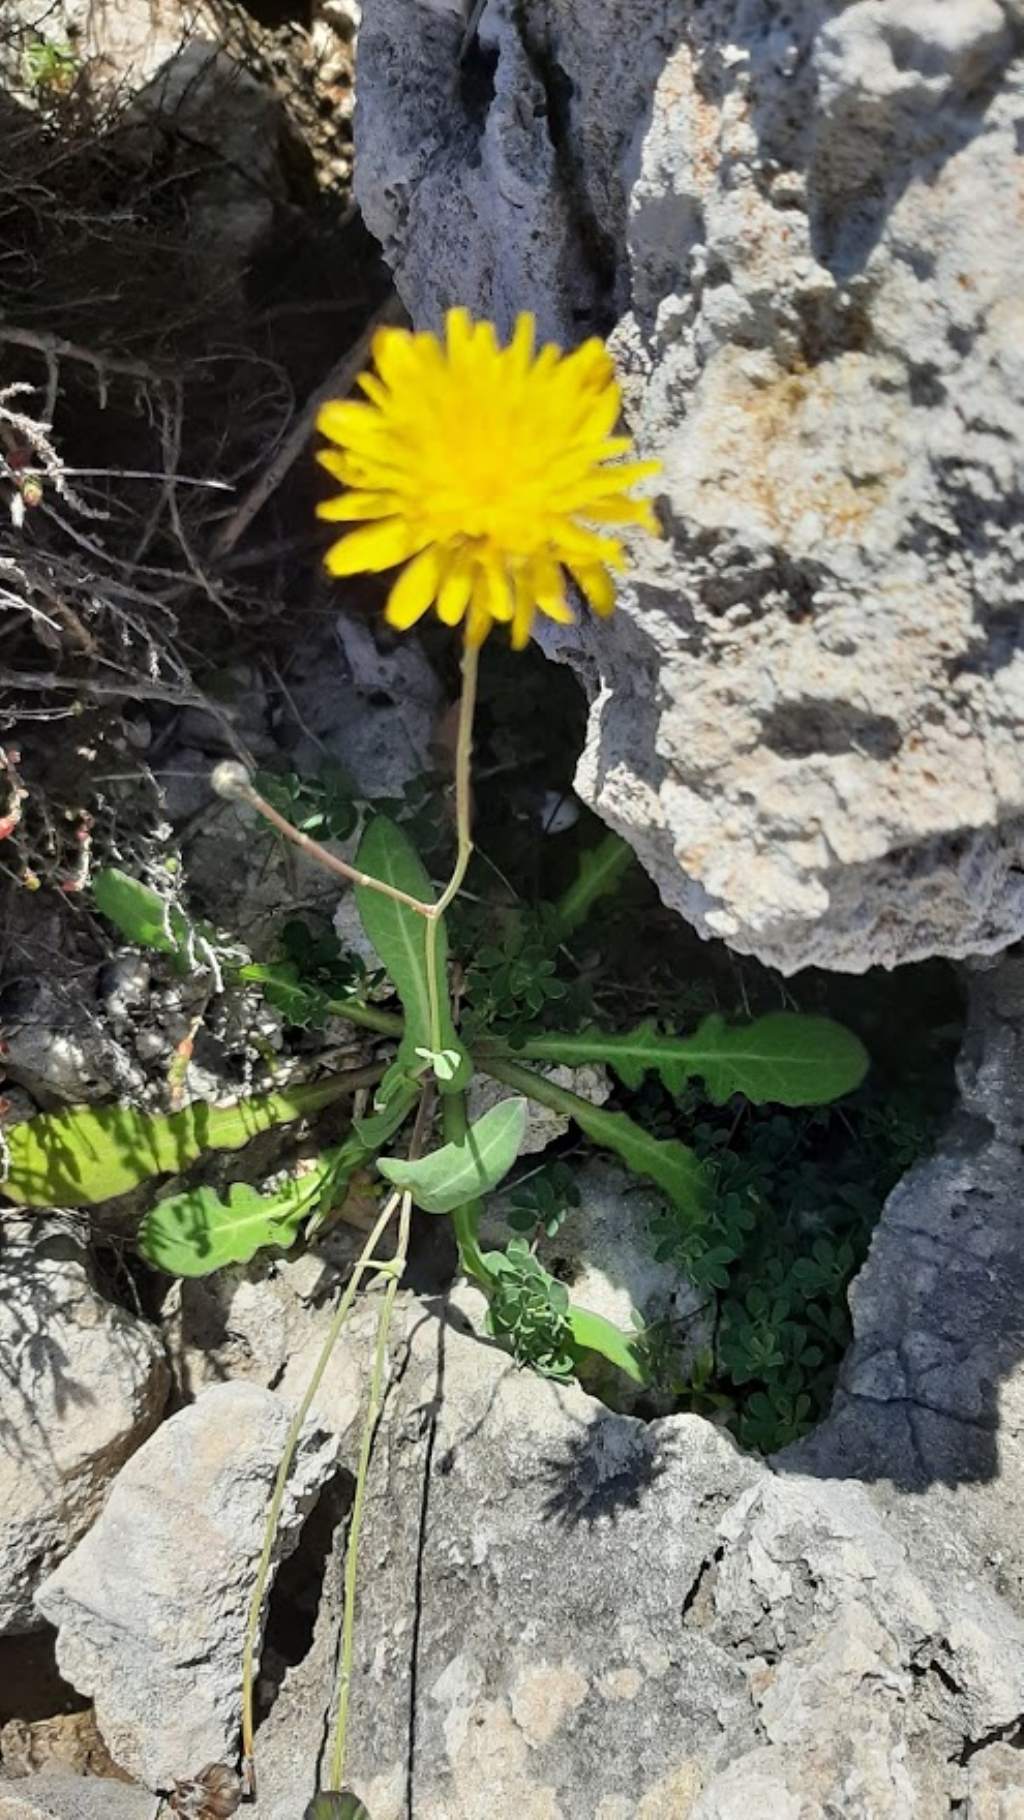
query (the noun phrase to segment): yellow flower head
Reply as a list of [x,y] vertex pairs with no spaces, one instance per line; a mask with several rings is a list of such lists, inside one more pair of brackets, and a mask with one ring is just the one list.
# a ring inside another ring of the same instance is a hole
[[491,322],[474,323],[463,308],[448,312],[445,343],[432,334],[385,327],[373,339],[376,371],[359,380],[368,402],[328,402],[318,414],[318,428],[338,449],[322,450],[317,459],[349,490],[317,507],[322,519],[361,523],[328,550],[326,567],[337,576],[404,565],[387,598],[386,617],[399,630],[412,626],[432,605],[447,626],[465,621],[467,642],[480,645],[494,622],[509,622],[513,647],[526,646],[536,609],[562,624],[573,620],[566,598],[567,571],[597,614],[608,615],[615,604],[610,570],[623,567],[622,543],[596,527],[631,524],[657,531],[650,501],[629,496],[633,484],[659,470],[656,462],[623,462],[631,441],[613,434],[621,409],[611,357],[596,338],[566,356],[550,344],[534,355],[534,318],[522,314],[508,348],[500,348]]

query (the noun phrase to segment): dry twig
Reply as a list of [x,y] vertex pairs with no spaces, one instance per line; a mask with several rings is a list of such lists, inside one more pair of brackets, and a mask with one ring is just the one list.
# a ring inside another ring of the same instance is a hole
[[329,399],[345,396],[368,361],[373,337],[380,327],[401,321],[404,313],[397,297],[392,295],[374,314],[357,341],[308,398],[291,431],[268,466],[258,478],[219,532],[211,548],[211,561],[218,561],[232,551],[243,534],[308,445],[320,406]]

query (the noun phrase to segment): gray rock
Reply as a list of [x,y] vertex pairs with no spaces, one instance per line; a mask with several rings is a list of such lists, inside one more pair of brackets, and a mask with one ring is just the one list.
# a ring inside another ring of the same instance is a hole
[[[291,1412],[281,1399],[253,1384],[219,1384],[165,1423],[119,1475],[100,1519],[75,1551],[38,1592],[38,1610],[58,1628],[58,1660],[63,1676],[95,1700],[97,1724],[116,1763],[152,1788],[165,1788],[205,1764],[235,1754],[240,1712],[240,1663],[247,1605],[254,1582],[267,1504]],[[276,1559],[289,1553],[320,1490],[334,1471],[338,1443],[312,1422],[304,1430],[282,1512]]]
[[935,1576],[964,1583],[981,1571],[1024,1613],[1024,1539],[1018,1514],[1024,1503],[1024,1371],[1021,1364],[1024,1299],[1024,1251],[1020,1242],[1024,1190],[1024,960],[1012,959],[974,976],[970,1020],[958,1068],[962,1113],[934,1158],[911,1173],[890,1197],[851,1299],[854,1334],[830,1417],[810,1438],[783,1457],[820,1476],[858,1476],[873,1483],[875,1499],[916,1550],[932,1560]]
[[343,1565],[347,1526],[339,1525],[325,1563],[323,1591],[310,1646],[302,1661],[286,1670],[272,1707],[257,1731],[258,1797],[256,1807],[244,1810],[246,1820],[305,1820],[306,1805],[319,1788],[332,1731],[342,1605]]
[[[479,1297],[464,1291],[449,1306],[446,1328],[421,1303],[408,1304],[396,1346],[397,1373],[371,1476],[363,1558],[348,1780],[378,1820],[510,1820],[522,1814],[560,1820],[747,1820],[751,1811],[801,1820],[833,1811],[848,1820],[921,1820],[964,1800],[971,1749],[1012,1732],[1024,1711],[1024,1627],[981,1560],[944,1578],[862,1484],[824,1481],[747,1458],[705,1421],[685,1414],[645,1424],[524,1372],[465,1332],[465,1315],[479,1323]],[[301,1789],[291,1802],[276,1793],[259,1820],[302,1820]],[[1010,1766],[1002,1759],[978,1788],[1003,1788]]]
[[969,1762],[967,1772],[968,1799],[967,1808],[968,1820],[1024,1820],[1024,1778],[1019,1750],[1009,1744],[997,1742],[976,1753]]
[[367,625],[353,614],[339,615],[329,636],[301,648],[289,670],[289,699],[279,736],[288,744],[295,766],[302,773],[316,774],[326,761],[342,767],[360,793],[371,796],[401,796],[410,780],[430,765],[430,745],[442,701],[439,681],[420,646],[408,639],[382,648]]
[[148,1791],[113,1780],[46,1774],[9,1784],[0,1781],[0,1820],[155,1820],[153,1797]]
[[[78,64],[87,66],[92,89],[115,88],[121,96],[134,94],[181,46],[185,30],[179,0],[120,0],[117,6],[97,6],[94,0],[10,0],[9,23],[15,48],[23,53],[26,46],[39,39],[70,49]],[[215,30],[213,16],[206,16],[200,0],[191,12],[189,23],[194,32],[203,19],[211,35]],[[16,88],[24,81],[24,69],[18,69],[18,58],[12,58],[11,77]],[[21,99],[33,98],[30,84]]]
[[147,1322],[107,1301],[97,1289],[90,1263],[84,1224],[69,1216],[7,1213],[0,1233],[0,1634],[19,1634],[41,1626],[32,1600],[39,1584],[70,1551],[97,1516],[114,1476],[159,1422],[171,1380],[158,1334]]
[[125,1023],[133,1012],[138,1012],[148,1004],[152,978],[152,966],[145,955],[131,951],[116,955],[101,967],[97,981],[97,993],[107,1013],[115,1023]]
[[[247,1266],[220,1270],[210,1277],[179,1280],[170,1289],[163,1312],[163,1330],[179,1393],[190,1400],[226,1378],[271,1387],[284,1402],[295,1407],[306,1390],[330,1325],[343,1277],[317,1254],[292,1259],[258,1260]],[[343,1438],[359,1410],[363,1373],[351,1347],[339,1343],[333,1350],[313,1406],[313,1415],[327,1431]],[[352,1236],[352,1250],[364,1241],[361,1233]]]
[[215,800],[211,779],[214,761],[207,752],[184,745],[175,745],[166,754],[154,773],[160,792],[161,807],[174,826],[189,822],[211,808]]
[[[961,1109],[939,1151],[890,1197],[853,1298],[855,1337],[833,1413],[816,1434],[767,1465],[744,1457],[704,1422],[683,1414],[646,1425],[514,1369],[496,1349],[466,1336],[464,1317],[479,1329],[482,1305],[472,1293],[454,1298],[445,1331],[421,1305],[410,1305],[370,1488],[349,1777],[378,1820],[414,1811],[428,1820],[499,1820],[526,1812],[572,1820],[690,1817],[694,1820],[806,1820],[830,1812],[851,1820],[914,1820],[955,1811],[983,1820],[1018,1820],[1024,1702],[1024,1586],[1020,1219],[1024,1122],[1024,959],[975,971],[970,1024],[959,1069]],[[302,1820],[285,1806],[272,1820]]]
[[[723,1762],[747,1737],[752,1711],[743,1663],[703,1634],[685,1636],[679,1615],[715,1545],[720,1512],[764,1473],[707,1423],[689,1416],[651,1425],[610,1413],[575,1385],[557,1386],[517,1369],[500,1351],[468,1336],[456,1310],[446,1331],[412,1303],[400,1343],[401,1370],[372,1475],[366,1521],[349,1780],[377,1820],[396,1820],[409,1809],[423,1820],[493,1820],[525,1814],[589,1820],[602,1813],[638,1814],[655,1788],[698,1786],[696,1765]],[[408,1757],[409,1704],[415,1697],[413,1755]],[[479,1319],[478,1297],[467,1291],[463,1304]]]
[[184,863],[192,901],[217,927],[229,930],[258,960],[276,955],[280,928],[299,902],[305,911],[329,918],[338,897],[338,880],[317,863],[296,852],[285,856],[283,844],[256,813],[241,805],[217,801],[187,844]]
[[4,1059],[5,1069],[35,1096],[69,1103],[104,1097],[114,1090],[116,1075],[122,1072],[116,1065],[112,1046],[99,1031],[54,1028],[41,1023],[29,1023],[11,1031],[7,1038]]
[[666,899],[702,930],[790,972],[813,963],[855,971],[927,955],[998,951],[1024,931],[1024,623],[1019,616],[1024,378],[1016,303],[1024,227],[1017,205],[1016,129],[1024,80],[1021,6],[1000,0],[796,1],[667,8],[654,0],[489,0],[460,65],[465,8],[416,0],[367,0],[359,44],[357,193],[417,325],[434,325],[455,300],[508,323],[525,306],[563,343],[613,328],[630,421],[645,452],[661,456],[663,542],[641,546],[613,623],[544,639],[579,671],[592,701],[577,790],[632,843]]
[[[201,278],[216,283],[227,305],[233,288],[239,301],[246,270],[273,230],[279,209],[290,200],[289,158],[301,165],[304,151],[290,125],[287,113],[270,86],[259,82],[241,63],[217,48],[218,30],[211,39],[190,38],[135,97],[129,121],[138,122],[136,146],[140,161],[153,157],[154,139],[198,143],[207,155],[190,190],[190,250]],[[122,155],[131,156],[132,146],[129,140]]]
[[5,1044],[3,1059],[5,1074],[21,1085],[44,1107],[96,1099],[112,1094],[137,1094],[145,1082],[129,1048],[117,1040],[113,1027],[100,1018],[78,980],[73,991],[54,974],[37,973],[15,976],[2,987],[0,1010]]
[[758,1741],[711,1782],[694,1810],[694,1820],[742,1820],[756,1799],[771,1816],[839,1813],[861,1820],[907,1820],[948,1811],[965,1793],[958,1758],[968,1744],[1015,1726],[1024,1702],[1024,1622],[972,1581],[936,1586],[916,1551],[902,1544],[863,1488],[850,1482],[825,1485],[794,1476],[771,1478],[728,1512],[718,1532],[725,1547],[701,1594],[714,1611],[709,1634],[746,1656],[758,1719]]

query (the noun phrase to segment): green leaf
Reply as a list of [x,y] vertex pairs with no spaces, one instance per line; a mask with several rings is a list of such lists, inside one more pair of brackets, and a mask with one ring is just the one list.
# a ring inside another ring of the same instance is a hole
[[518,1053],[532,1060],[574,1065],[602,1061],[610,1064],[627,1087],[638,1088],[647,1072],[656,1070],[667,1090],[676,1095],[690,1076],[703,1076],[711,1102],[720,1105],[736,1092],[755,1103],[774,1102],[788,1106],[823,1105],[855,1089],[863,1079],[870,1061],[861,1041],[842,1025],[824,1017],[779,1011],[744,1025],[729,1027],[718,1012],[707,1016],[690,1038],[660,1033],[653,1023],[645,1023],[629,1034],[615,1035],[591,1029],[572,1036],[544,1035],[529,1039]]
[[116,868],[107,868],[97,873],[92,882],[93,898],[100,913],[113,923],[130,943],[187,960],[190,947],[190,925],[181,910],[167,902],[155,891]]
[[700,1161],[693,1150],[676,1140],[658,1140],[624,1113],[614,1113],[588,1106],[586,1113],[576,1111],[571,1115],[594,1143],[615,1153],[635,1172],[655,1182],[679,1209],[696,1217],[710,1202],[710,1184]]
[[176,1277],[203,1277],[226,1265],[248,1261],[261,1247],[276,1246],[287,1249],[294,1243],[300,1222],[317,1204],[327,1187],[337,1188],[340,1176],[355,1167],[355,1156],[346,1170],[339,1170],[340,1151],[325,1153],[311,1171],[266,1195],[243,1182],[230,1185],[226,1201],[211,1187],[200,1187],[160,1200],[144,1219],[139,1236],[139,1251],[151,1264]]
[[[442,1095],[464,1090],[472,1074],[471,1061],[452,1024],[447,991],[447,936],[443,918],[438,931],[438,976],[441,995],[440,1041],[435,1045],[431,1028],[427,968],[427,925],[423,915],[365,886],[356,888],[356,901],[363,927],[397,991],[405,1014],[405,1026],[397,1058],[400,1066],[411,1074],[421,1070],[418,1051],[437,1049],[454,1052],[458,1059],[450,1079],[438,1082]],[[432,884],[416,851],[405,832],[387,817],[377,816],[370,822],[359,847],[355,863],[361,870],[423,902],[435,902]]]
[[78,1108],[47,1114],[8,1127],[5,1134],[10,1156],[9,1172],[1,1190],[9,1200],[28,1206],[80,1206],[101,1202],[131,1190],[153,1175],[181,1172],[207,1150],[238,1150],[258,1133],[324,1107],[347,1090],[345,1082],[334,1080],[311,1086],[297,1086],[277,1094],[247,1100],[228,1108],[214,1108],[200,1101],[172,1115],[155,1115],[116,1105],[96,1109]]
[[323,990],[300,980],[298,966],[293,962],[247,963],[238,969],[239,979],[263,986],[267,1001],[280,1011],[288,1023],[298,1028],[323,1026],[330,1014],[330,1000]]
[[610,830],[594,848],[582,851],[579,856],[577,878],[554,906],[553,931],[560,941],[587,920],[596,900],[615,891],[622,876],[634,861],[635,855],[628,843]]
[[695,1152],[676,1140],[657,1140],[625,1113],[609,1112],[541,1076],[510,1061],[488,1056],[483,1064],[485,1072],[520,1093],[573,1119],[598,1146],[614,1151],[633,1171],[658,1183],[676,1207],[696,1220],[703,1215],[711,1198],[711,1182]]
[[523,1098],[501,1101],[470,1126],[463,1141],[446,1144],[428,1156],[413,1161],[391,1158],[377,1158],[377,1168],[394,1186],[410,1192],[417,1206],[430,1213],[448,1213],[494,1188],[501,1181],[517,1158],[526,1126],[527,1106]]
[[369,1811],[355,1795],[347,1791],[337,1793],[319,1793],[308,1803],[304,1813],[304,1820],[371,1820]]
[[369,1155],[378,1149],[394,1135],[419,1100],[422,1089],[418,1083],[397,1082],[392,1094],[383,1108],[361,1119],[354,1121],[354,1128]]
[[607,1318],[583,1309],[572,1302],[567,1313],[574,1344],[580,1350],[598,1353],[638,1384],[649,1383],[649,1373],[645,1370],[638,1352],[636,1338],[616,1327]]

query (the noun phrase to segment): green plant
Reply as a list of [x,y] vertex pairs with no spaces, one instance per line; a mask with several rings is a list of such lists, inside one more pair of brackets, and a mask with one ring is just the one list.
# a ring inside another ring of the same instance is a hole
[[200,1101],[167,1116],[115,1105],[47,1113],[9,1127],[6,1134],[7,1166],[2,1191],[8,1199],[29,1207],[96,1205],[136,1188],[153,1176],[180,1173],[210,1150],[239,1150],[262,1131],[319,1111],[342,1096],[379,1079],[380,1070],[372,1068],[242,1101],[234,1107],[212,1107]]
[[504,1251],[485,1254],[493,1278],[488,1311],[488,1330],[507,1344],[517,1362],[550,1377],[566,1380],[574,1374],[578,1356],[569,1315],[569,1291],[547,1272],[524,1237],[512,1238]]
[[319,1793],[308,1803],[302,1820],[370,1820],[369,1812],[363,1803],[349,1791]]
[[279,814],[300,831],[317,840],[346,841],[359,825],[360,812],[356,793],[349,778],[342,767],[327,761],[315,777],[303,777],[294,772],[258,771],[254,777],[254,785]]
[[[481,1203],[516,1164],[529,1099],[571,1120],[585,1139],[660,1189],[667,1206],[658,1247],[723,1303],[718,1354],[736,1383],[757,1383],[749,1423],[798,1433],[810,1401],[803,1380],[825,1357],[800,1335],[784,1284],[769,1296],[739,1278],[762,1207],[756,1178],[728,1180],[716,1124],[703,1136],[696,1106],[805,1108],[836,1100],[860,1086],[867,1054],[854,1034],[828,1018],[778,1011],[737,1022],[709,1010],[689,1033],[652,1020],[626,1030],[592,1022],[577,1030],[544,1028],[559,1010],[579,1014],[561,970],[566,946],[628,874],[631,855],[615,834],[584,850],[575,877],[544,907],[510,907],[493,939],[472,941],[449,970],[449,917],[472,861],[471,760],[480,646],[493,623],[510,622],[514,649],[526,643],[535,609],[564,622],[566,570],[598,613],[610,611],[619,545],[576,522],[587,500],[599,521],[654,525],[650,504],[629,494],[650,467],[609,465],[623,445],[610,438],[619,400],[606,354],[593,342],[566,359],[556,386],[550,352],[533,365],[525,319],[505,355],[458,311],[450,318],[447,380],[466,411],[471,440],[436,494],[433,469],[443,462],[432,414],[440,378],[428,338],[388,330],[374,346],[385,379],[366,383],[370,403],[325,405],[320,426],[344,451],[325,451],[324,465],[356,490],[321,508],[327,519],[366,521],[329,550],[328,565],[337,575],[400,566],[385,612],[401,631],[434,605],[444,623],[466,623],[454,770],[456,852],[447,882],[437,890],[405,823],[378,812],[366,819],[354,861],[325,845],[354,835],[361,813],[344,778],[325,772],[311,784],[219,765],[213,782],[223,796],[246,805],[288,841],[354,887],[360,920],[401,1009],[386,1009],[368,999],[365,979],[329,947],[291,931],[280,960],[240,968],[299,1024],[338,1014],[390,1040],[369,1117],[354,1119],[345,1139],[276,1189],[186,1190],[157,1203],[140,1237],[145,1255],[190,1275],[317,1232],[355,1167],[371,1166],[393,1187],[340,1301],[281,1463],[248,1620],[244,1668],[244,1742],[247,1767],[252,1757],[254,1655],[277,1514],[300,1425],[360,1279],[372,1269],[384,1279],[358,1457],[347,1555],[337,1714],[324,1799],[337,1811],[344,1777],[360,1537],[372,1436],[383,1402],[391,1312],[407,1256],[413,1207],[451,1221],[463,1269],[487,1296],[489,1326],[519,1361],[560,1380],[603,1360],[642,1389],[668,1368],[672,1349],[655,1330],[619,1328],[575,1303],[536,1255],[538,1232],[555,1229],[571,1196],[558,1176],[512,1204],[532,1220],[533,1238],[517,1232],[502,1251],[481,1249]],[[159,901],[121,879],[105,889],[107,915],[178,964],[190,963],[192,934]],[[546,1067],[606,1064],[629,1103],[598,1107],[546,1074]],[[137,1138],[136,1150],[189,1156],[213,1125],[212,1115]],[[537,435],[558,464],[558,506],[538,516]],[[470,1123],[465,1092],[477,1072],[513,1094]],[[512,497],[495,506],[494,438],[513,452]],[[841,1278],[846,1256],[810,1250],[825,1297]],[[641,1096],[656,1087],[673,1111],[665,1129],[643,1117]],[[502,410],[479,417],[481,374],[499,388]],[[398,1225],[392,1256],[375,1255],[392,1221]],[[699,1393],[713,1403],[720,1395],[707,1373]],[[337,1082],[305,1091],[335,1097],[346,1089]],[[72,1151],[86,1115],[70,1114]],[[424,386],[409,391],[409,373],[423,364]],[[406,417],[388,424],[404,386]],[[438,461],[412,474],[432,446]]]
[[485,942],[475,950],[466,977],[466,995],[471,1015],[470,1027],[512,1038],[525,1033],[545,1009],[567,998],[568,985],[558,977],[556,959],[552,957],[551,946],[539,933],[532,935],[520,917],[500,942]]
[[185,974],[196,962],[196,932],[179,905],[171,899],[162,897],[157,891],[113,866],[99,871],[93,879],[93,897],[97,910],[115,925],[128,942],[172,957],[177,971]]
[[58,96],[67,94],[75,83],[80,67],[80,61],[70,45],[38,35],[23,53],[23,64],[27,86],[38,93]]
[[569,1212],[580,1205],[580,1194],[572,1168],[562,1161],[556,1161],[521,1180],[510,1193],[506,1207],[506,1220],[515,1232],[533,1238],[542,1234],[549,1239],[555,1236]]

